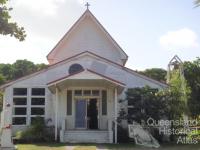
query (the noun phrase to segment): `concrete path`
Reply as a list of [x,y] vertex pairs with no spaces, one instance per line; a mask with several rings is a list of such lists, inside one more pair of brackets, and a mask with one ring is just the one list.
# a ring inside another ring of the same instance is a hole
[[[106,147],[101,146],[97,146],[96,150],[109,150],[105,148]],[[77,146],[66,146],[66,150],[72,150]]]
[[66,150],[73,150],[75,146],[66,146]]

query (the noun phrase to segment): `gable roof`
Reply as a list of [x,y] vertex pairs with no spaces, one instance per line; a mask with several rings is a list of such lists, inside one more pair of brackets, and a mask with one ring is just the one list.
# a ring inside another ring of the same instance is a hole
[[104,75],[96,72],[90,69],[84,69],[80,71],[72,74],[70,74],[61,78],[55,80],[48,83],[47,84],[48,86],[59,83],[67,79],[70,79],[70,77],[80,74],[84,72],[88,72],[92,74],[96,75],[104,79],[114,83],[116,84],[124,87],[126,84],[114,79]]
[[115,40],[113,38],[106,30],[96,18],[90,11],[88,8],[83,14],[75,23],[69,30],[61,39],[49,53],[47,56],[48,61],[50,62],[53,58],[54,55],[57,50],[57,47],[61,44],[63,43],[65,38],[69,37],[70,33],[72,33],[72,31],[76,30],[77,26],[84,20],[84,18],[89,16],[96,24],[101,30],[115,46],[122,55],[123,55],[124,59],[123,60],[122,59],[124,66],[127,60],[128,60],[128,56]]
[[119,67],[127,72],[128,72],[137,76],[144,79],[149,81],[155,84],[157,84],[163,87],[168,87],[169,85],[165,83],[161,82],[146,76],[135,71],[131,69],[121,65],[103,57],[93,53],[89,51],[85,51],[85,52],[80,53],[71,57],[54,64],[50,65],[46,68],[37,72],[24,76],[12,81],[6,83],[0,86],[0,90],[5,88],[19,81],[21,81],[32,77],[45,72],[52,68],[56,67],[73,59],[79,57],[83,55],[88,54],[105,61],[105,62],[109,62],[109,63],[118,67]]

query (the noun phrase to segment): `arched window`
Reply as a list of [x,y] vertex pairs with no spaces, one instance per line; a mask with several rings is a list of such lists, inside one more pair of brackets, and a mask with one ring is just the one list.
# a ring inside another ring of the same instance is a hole
[[68,74],[73,74],[79,72],[83,70],[83,67],[79,64],[72,64],[69,68],[68,72],[70,73]]

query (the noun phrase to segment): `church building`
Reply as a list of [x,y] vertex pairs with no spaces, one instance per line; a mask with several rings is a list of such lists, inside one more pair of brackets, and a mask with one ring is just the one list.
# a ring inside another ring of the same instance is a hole
[[3,110],[1,116],[1,120],[2,136],[1,141],[2,145],[9,145],[9,138],[19,130],[23,130],[30,126],[35,117],[39,116],[43,117],[47,125],[54,127],[55,140],[59,140],[60,142],[83,143],[117,143],[117,126],[116,121],[120,107],[119,100],[125,98],[125,93],[128,88],[143,87],[147,85],[153,88],[163,89],[168,85],[155,80],[140,74],[135,71],[125,67],[128,57],[125,52],[111,36],[94,16],[88,8],[70,29],[55,46],[51,52],[46,56],[49,63],[48,68],[5,84],[0,87],[3,92]]

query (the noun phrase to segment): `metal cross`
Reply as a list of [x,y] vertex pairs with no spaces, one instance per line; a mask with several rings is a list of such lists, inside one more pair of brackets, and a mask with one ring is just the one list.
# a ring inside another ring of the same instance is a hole
[[90,5],[88,2],[87,2],[85,5],[87,8],[88,10]]

